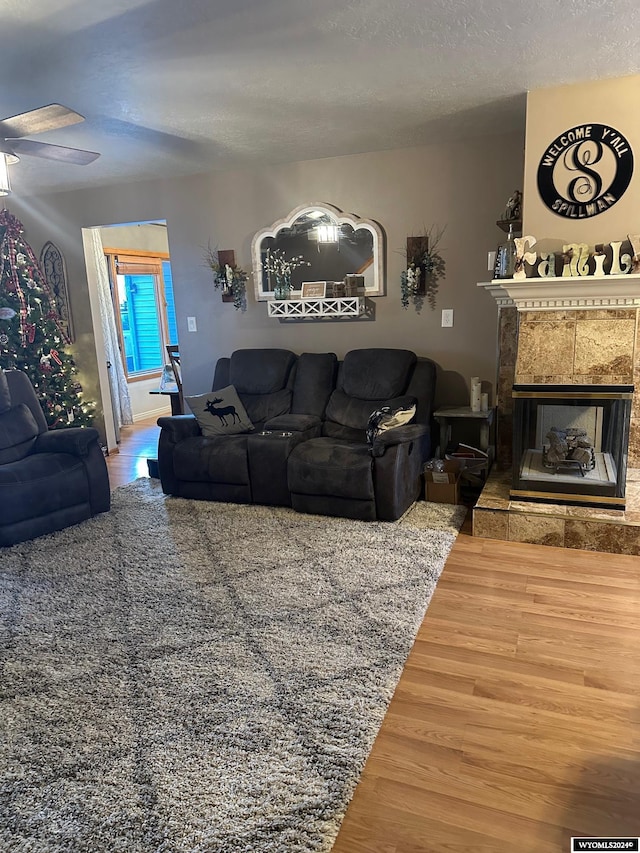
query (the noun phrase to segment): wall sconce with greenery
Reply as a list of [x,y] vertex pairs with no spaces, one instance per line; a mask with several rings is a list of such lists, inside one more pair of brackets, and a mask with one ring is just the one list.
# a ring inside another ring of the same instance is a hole
[[205,255],[205,264],[213,273],[214,288],[222,290],[222,302],[233,302],[235,310],[246,311],[247,306],[246,297],[246,285],[249,275],[235,263],[235,250],[219,250],[208,245]]
[[418,235],[408,237],[406,250],[407,264],[401,275],[401,299],[403,308],[408,310],[409,304],[413,305],[417,313],[421,312],[426,298],[431,310],[435,309],[439,279],[445,275],[445,262],[438,249],[446,227],[438,228],[433,225]]

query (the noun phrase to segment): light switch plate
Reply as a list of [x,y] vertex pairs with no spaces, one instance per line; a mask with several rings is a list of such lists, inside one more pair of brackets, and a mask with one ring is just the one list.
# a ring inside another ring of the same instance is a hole
[[453,309],[443,309],[442,314],[441,327],[446,328],[453,327],[454,323],[454,313]]
[[488,265],[487,269],[492,272],[495,270],[496,256],[496,251],[488,251]]
[[197,328],[196,317],[187,317],[187,323],[188,331],[191,332],[197,332]]

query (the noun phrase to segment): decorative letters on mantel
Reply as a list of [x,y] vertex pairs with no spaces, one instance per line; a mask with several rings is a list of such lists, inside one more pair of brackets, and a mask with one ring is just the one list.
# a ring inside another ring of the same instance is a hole
[[536,239],[530,235],[523,237],[514,239],[515,251],[515,261],[513,279],[519,279],[526,278],[525,262],[532,265],[536,262],[537,252],[527,251],[527,247],[533,247],[536,243]]
[[562,276],[584,276],[589,274],[588,260],[589,258],[589,248],[587,244],[583,243],[578,243],[563,245],[563,259],[564,263]]
[[634,274],[640,273],[640,235],[628,235],[632,248],[633,253],[632,260],[632,268],[631,272]]
[[640,234],[628,235],[628,241],[613,241],[608,244],[596,244],[592,252],[587,243],[572,243],[563,245],[561,253],[541,253],[538,260],[537,252],[528,251],[536,244],[536,238],[530,235],[514,239],[515,253],[515,263],[513,279],[520,280],[526,278],[552,278],[557,276],[557,265],[561,266],[561,277],[584,277],[623,276],[629,273],[640,273]]

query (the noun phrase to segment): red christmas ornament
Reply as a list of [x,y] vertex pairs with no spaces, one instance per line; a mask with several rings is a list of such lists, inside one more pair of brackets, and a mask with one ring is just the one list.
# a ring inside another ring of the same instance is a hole
[[26,324],[26,329],[27,337],[29,344],[33,344],[35,339],[36,329],[36,324]]
[[52,359],[60,366],[62,366],[62,362],[60,358],[59,357],[58,351],[54,349],[53,348],[50,352],[50,355]]

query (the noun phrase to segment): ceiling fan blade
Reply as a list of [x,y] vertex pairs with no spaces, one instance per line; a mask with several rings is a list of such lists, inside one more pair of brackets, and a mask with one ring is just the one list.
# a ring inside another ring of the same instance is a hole
[[16,115],[0,121],[0,136],[9,137],[22,137],[60,128],[84,121],[84,117],[78,113],[60,104],[51,104],[27,112]]
[[97,159],[100,155],[99,153],[24,139],[7,139],[6,142],[12,153],[19,155],[27,155],[79,165],[86,165]]

